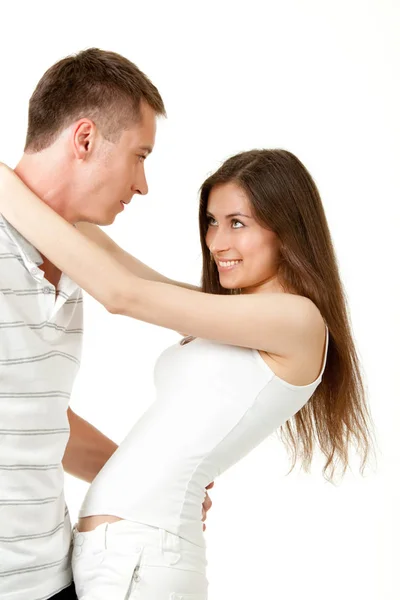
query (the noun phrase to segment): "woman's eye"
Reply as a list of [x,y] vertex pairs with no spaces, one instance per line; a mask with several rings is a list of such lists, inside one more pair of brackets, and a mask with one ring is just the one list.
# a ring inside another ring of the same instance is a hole
[[208,225],[214,225],[216,223],[215,219],[209,216],[208,215],[207,220]]
[[[244,227],[244,224],[237,220],[238,219],[233,219],[232,221],[232,225],[234,229],[240,228]],[[239,227],[235,227],[235,225],[239,225]]]

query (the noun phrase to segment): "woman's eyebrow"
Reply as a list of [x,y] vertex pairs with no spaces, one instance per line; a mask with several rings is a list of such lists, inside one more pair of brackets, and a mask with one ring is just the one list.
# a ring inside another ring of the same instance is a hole
[[[252,219],[254,217],[245,214],[238,211],[227,215],[226,216],[225,218],[229,218],[233,217],[240,216]],[[207,211],[207,215],[210,216],[214,217],[214,216],[211,212]]]

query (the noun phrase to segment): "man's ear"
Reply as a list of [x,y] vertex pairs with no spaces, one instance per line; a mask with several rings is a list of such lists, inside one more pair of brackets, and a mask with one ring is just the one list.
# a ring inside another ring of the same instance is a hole
[[92,153],[95,140],[98,134],[98,130],[95,124],[92,120],[84,118],[79,120],[73,125],[72,136],[72,143],[74,156],[79,159],[84,160]]

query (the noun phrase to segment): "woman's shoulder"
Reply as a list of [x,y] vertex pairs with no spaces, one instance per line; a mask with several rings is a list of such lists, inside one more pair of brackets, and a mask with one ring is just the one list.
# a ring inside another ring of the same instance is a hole
[[311,299],[306,296],[290,292],[281,292],[281,300],[284,301],[284,297],[290,295],[290,305],[288,305],[290,312],[291,319],[295,325],[296,325],[304,331],[310,333],[325,332],[326,328],[325,320],[319,308]]
[[295,334],[288,337],[287,342],[286,352],[281,354],[260,353],[263,359],[269,366],[275,374],[289,384],[300,387],[309,385],[315,381],[321,371],[321,366],[324,360],[325,350],[328,343],[328,329],[321,312],[314,302],[308,298],[294,293],[292,299],[293,312],[290,319],[293,330],[297,330]]

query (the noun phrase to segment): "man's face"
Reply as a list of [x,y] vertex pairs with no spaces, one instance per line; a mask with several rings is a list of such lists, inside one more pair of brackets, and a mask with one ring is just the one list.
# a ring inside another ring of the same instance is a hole
[[108,142],[98,131],[92,153],[87,163],[79,168],[74,181],[77,193],[76,200],[80,200],[77,209],[79,216],[77,220],[90,222],[102,225],[111,224],[118,213],[123,212],[125,204],[129,203],[134,193],[147,194],[148,190],[144,167],[144,161],[154,146],[156,130],[156,115],[149,105],[143,103],[141,111],[142,117],[141,121],[129,129],[123,131],[116,143]]

